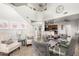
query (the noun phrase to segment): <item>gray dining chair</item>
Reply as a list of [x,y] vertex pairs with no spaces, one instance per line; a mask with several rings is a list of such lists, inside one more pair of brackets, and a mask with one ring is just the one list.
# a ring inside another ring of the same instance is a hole
[[33,56],[49,56],[49,46],[48,48],[49,45],[47,43],[43,42],[38,42],[34,40],[32,42]]

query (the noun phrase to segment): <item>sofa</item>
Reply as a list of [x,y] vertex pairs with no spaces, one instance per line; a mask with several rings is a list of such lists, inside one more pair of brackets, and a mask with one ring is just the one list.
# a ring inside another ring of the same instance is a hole
[[13,42],[9,44],[0,43],[0,52],[7,55],[10,55],[11,52],[18,48],[20,48],[21,45],[22,44],[16,41],[14,42]]
[[36,41],[34,40],[32,40],[32,44],[33,56],[49,56],[50,55],[49,52],[49,47],[48,43]]
[[21,47],[21,43],[19,42],[15,39],[10,39],[12,38],[8,35],[10,34],[4,33],[0,33],[0,53],[4,55],[10,55],[10,53],[14,51],[16,49]]

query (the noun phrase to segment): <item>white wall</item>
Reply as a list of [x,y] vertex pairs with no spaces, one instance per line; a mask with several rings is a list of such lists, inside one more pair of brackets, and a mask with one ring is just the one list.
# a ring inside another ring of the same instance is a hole
[[59,27],[59,29],[58,32],[59,30],[59,34],[60,33],[68,34],[70,36],[74,36],[77,32],[78,34],[79,28],[79,20],[75,20],[75,21],[65,23],[63,22],[59,24],[62,25],[63,23],[64,26],[62,31]]
[[[28,21],[23,19],[16,11],[14,11],[16,10],[11,7],[5,4],[0,4],[0,24],[3,24],[4,26],[4,22],[9,26],[6,28],[0,28],[0,31],[3,32],[7,32],[15,36],[16,36],[16,32],[18,34],[20,32],[21,32],[25,34],[30,36],[33,35],[33,29],[32,25],[28,23]],[[15,25],[19,25],[18,26],[17,28],[13,28],[12,26],[13,24]],[[22,28],[21,25],[22,24],[26,25],[25,26],[25,28]],[[13,38],[14,38],[14,37],[13,36]]]

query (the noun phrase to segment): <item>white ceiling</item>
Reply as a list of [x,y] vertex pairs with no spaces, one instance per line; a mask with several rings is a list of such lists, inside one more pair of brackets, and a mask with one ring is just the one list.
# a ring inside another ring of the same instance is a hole
[[76,15],[72,15],[59,18],[55,19],[55,22],[66,22],[66,19],[69,23],[70,22],[74,21],[79,20],[79,14],[74,14]]
[[[47,20],[56,19],[57,22],[62,21],[65,19],[72,20],[74,20],[79,19],[79,4],[77,3],[69,3],[71,4],[65,3],[66,4],[62,3],[47,3],[47,6],[44,7],[47,7],[47,10],[42,12],[35,11],[28,7],[29,6],[30,6],[37,9],[41,9],[38,5],[40,4],[36,3],[27,3],[29,4],[25,3],[14,3],[14,5],[13,5],[15,10],[22,16],[24,16],[22,17],[26,20],[29,19],[35,21],[43,21]],[[63,5],[64,7],[64,11],[62,13],[58,14],[56,12],[56,7],[59,5]],[[27,7],[27,5],[28,5],[28,6]],[[68,14],[65,14],[66,13]]]

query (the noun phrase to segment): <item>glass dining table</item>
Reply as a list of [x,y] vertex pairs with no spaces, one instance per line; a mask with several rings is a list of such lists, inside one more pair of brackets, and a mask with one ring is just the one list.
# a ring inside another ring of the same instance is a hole
[[47,43],[51,46],[49,47],[53,47],[58,44],[58,41],[56,40],[51,40]]
[[54,47],[56,45],[61,43],[62,42],[69,42],[65,39],[59,38],[57,39],[49,38],[48,45],[49,43],[50,47]]
[[54,52],[60,55],[65,55],[65,49],[62,49],[64,48],[59,46],[61,42],[62,41],[64,40],[60,38],[61,39],[55,39],[57,40],[53,39],[49,40],[48,45],[49,43],[49,51],[52,51],[52,54]]

